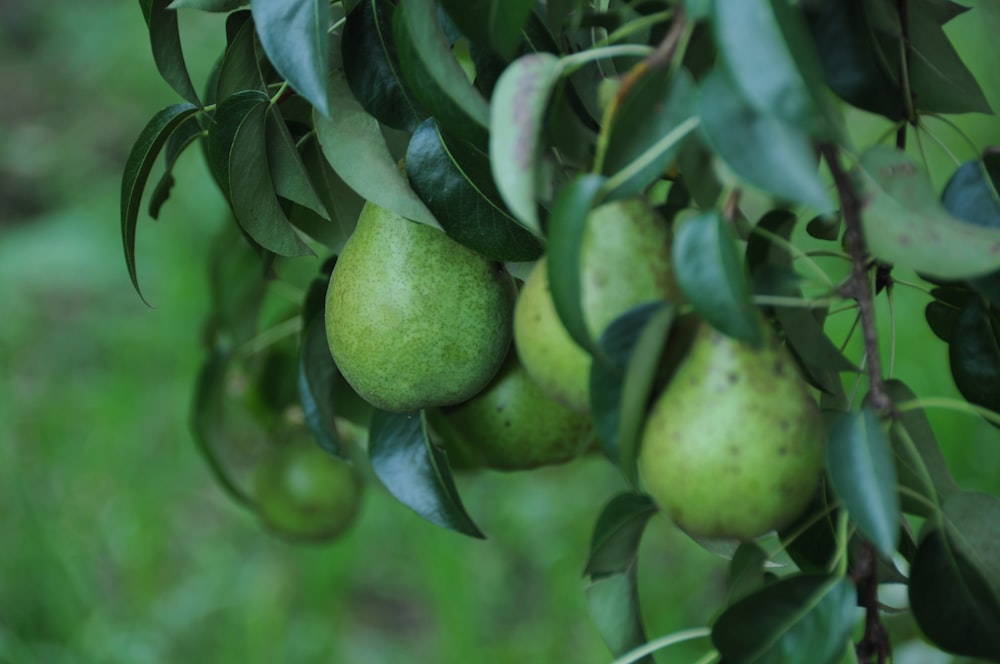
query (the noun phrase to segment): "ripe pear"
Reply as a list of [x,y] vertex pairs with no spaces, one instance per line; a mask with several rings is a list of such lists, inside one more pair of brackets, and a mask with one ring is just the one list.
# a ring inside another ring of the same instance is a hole
[[457,455],[459,462],[504,471],[523,470],[570,461],[585,451],[594,437],[590,418],[559,403],[546,395],[529,376],[512,349],[497,375],[485,390],[467,402],[438,410],[431,421],[448,442],[448,450]]
[[[673,300],[677,292],[670,264],[670,229],[666,222],[642,198],[630,198],[602,205],[591,212],[586,222],[580,256],[582,303],[585,323],[592,337],[597,340],[605,328],[619,316],[639,304],[666,299]],[[589,412],[589,378],[591,356],[570,337],[556,312],[549,288],[546,258],[541,258],[533,268],[520,293],[514,315],[514,338],[521,360],[529,374],[547,394],[579,412]]]
[[319,447],[310,437],[304,435],[294,437],[269,449],[260,460],[254,474],[253,493],[258,516],[268,529],[278,535],[292,540],[311,541],[326,541],[343,533],[351,524],[359,512],[363,485],[356,470],[344,460],[330,455]]
[[517,295],[513,279],[502,267],[454,241],[437,229],[409,220],[368,201],[332,272],[326,300],[326,330],[331,353],[342,375],[361,397],[382,410],[404,412],[461,402],[479,392],[492,379],[501,364],[511,343],[513,306]]
[[723,334],[703,323],[695,334],[688,353],[653,406],[642,435],[639,469],[647,491],[681,528],[696,537],[747,540],[788,525],[806,508],[818,485],[824,467],[824,434],[819,409],[788,352],[768,326],[764,342],[758,349]]

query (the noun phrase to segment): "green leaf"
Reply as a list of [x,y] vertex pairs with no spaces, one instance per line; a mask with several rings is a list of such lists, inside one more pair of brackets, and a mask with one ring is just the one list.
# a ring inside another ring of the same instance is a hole
[[258,90],[266,93],[266,86],[258,58],[255,27],[250,11],[241,11],[227,17],[227,32],[232,34],[220,63],[215,88],[215,99],[224,100],[241,91],[248,90]]
[[672,256],[677,284],[698,315],[723,333],[756,346],[760,344],[762,339],[758,313],[753,304],[747,278],[741,262],[734,232],[716,209],[688,217],[677,229],[672,248]]
[[150,217],[157,220],[160,209],[169,197],[170,192],[174,184],[173,169],[179,156],[192,144],[204,135],[203,122],[203,116],[193,115],[186,118],[170,135],[163,150],[165,164],[164,171],[154,188],[149,198],[148,211]]
[[[637,584],[636,566],[633,566],[623,573],[593,578],[585,590],[585,597],[591,618],[611,652],[615,656],[620,656],[646,643],[647,639],[642,622]],[[655,660],[648,654],[635,662],[639,664],[654,664]]]
[[412,132],[427,116],[403,80],[393,35],[392,25],[395,6],[390,0],[366,0],[360,3],[349,13],[344,27],[341,47],[346,79],[354,96],[365,111],[387,126]]
[[961,279],[980,276],[1000,268],[1000,228],[987,228],[964,222],[949,215],[939,202],[928,177],[911,157],[895,149],[877,145],[863,154],[853,174],[862,197],[862,223],[868,249],[873,257],[941,279]]
[[[958,168],[949,180],[941,196],[942,204],[951,215],[964,221],[984,227],[1000,228],[1000,195],[997,190],[1000,179],[1000,153],[986,153],[979,159],[967,161]],[[987,275],[969,280],[970,285],[995,305],[1000,305],[1000,269]]]
[[781,541],[790,557],[801,570],[807,572],[826,572],[830,567],[830,563],[839,551],[837,530],[838,508],[831,506],[838,501],[828,494],[826,480],[822,487],[817,491],[809,505],[793,523],[779,532]]
[[328,96],[329,58],[330,43],[328,30],[330,22],[330,3],[326,0],[252,0],[251,8],[259,37],[264,50],[275,69],[298,93],[304,97],[323,115],[330,116],[331,110]]
[[637,194],[662,176],[677,156],[685,138],[697,127],[698,120],[695,116],[697,95],[695,83],[686,69],[680,69],[671,80],[671,70],[667,68],[647,69],[618,101],[605,138],[606,144],[601,171],[610,178],[608,199],[622,198]]
[[765,565],[768,559],[767,554],[756,542],[741,542],[733,556],[728,569],[725,605],[730,606],[741,599],[761,589],[765,584]]
[[848,514],[862,532],[883,556],[891,558],[899,544],[900,511],[896,472],[890,447],[884,428],[878,417],[870,407],[844,413],[835,420],[831,428],[827,448],[827,470],[833,489],[843,502]]
[[173,0],[168,7],[170,9],[191,8],[209,12],[222,13],[234,10],[249,4],[249,0]]
[[543,251],[539,240],[515,221],[501,201],[491,178],[489,158],[473,146],[444,138],[434,120],[429,118],[412,135],[406,154],[406,167],[410,184],[452,238],[487,257],[499,261],[525,261],[537,259]]
[[533,4],[531,0],[441,0],[441,4],[458,27],[471,41],[490,46],[501,56],[506,59],[512,58],[518,46],[521,36],[521,31],[531,13]]
[[466,512],[455,485],[445,452],[432,444],[421,413],[393,413],[377,410],[372,418],[369,436],[369,453],[373,471],[393,496],[421,517],[439,526],[476,538],[486,538]]
[[970,402],[1000,413],[1000,335],[1000,317],[979,298],[974,298],[962,309],[952,327],[949,348],[950,369],[956,386],[963,397]]
[[671,305],[663,302],[653,302],[633,308],[612,322],[601,335],[600,346],[608,362],[592,362],[589,389],[594,426],[606,456],[621,469],[627,479],[633,486],[637,485],[636,458],[650,395],[659,365],[659,359],[667,342],[675,311]]
[[335,254],[339,254],[356,225],[364,200],[345,183],[333,170],[323,154],[322,149],[314,136],[303,144],[300,152],[305,169],[316,192],[330,216],[329,221],[300,206],[294,206],[289,213],[289,220],[316,240],[323,243]]
[[135,238],[138,216],[143,192],[153,165],[169,136],[189,117],[198,109],[194,105],[185,103],[170,106],[156,113],[143,129],[133,146],[127,159],[123,173],[120,214],[123,244],[125,259],[131,281],[138,294],[142,297],[137,278],[135,251]]
[[140,0],[140,5],[148,28],[150,43],[155,64],[162,77],[181,97],[200,107],[201,103],[188,72],[182,49],[176,11],[168,8],[171,0]]
[[572,339],[583,348],[600,357],[600,350],[587,327],[582,305],[582,282],[580,257],[586,220],[589,213],[600,201],[600,196],[605,177],[594,174],[581,174],[560,190],[553,204],[549,218],[547,260],[548,277],[554,306],[560,319]]
[[437,227],[438,223],[430,211],[410,187],[389,151],[377,120],[365,112],[353,97],[341,72],[335,72],[331,77],[331,113],[329,117],[316,113],[314,117],[314,125],[325,156],[335,172],[356,192],[365,199],[409,219]]
[[995,497],[980,493],[960,492],[952,495],[944,505],[945,521],[929,520],[926,524],[910,569],[909,598],[913,615],[921,629],[936,646],[954,654],[1000,660],[1000,632],[995,628],[1000,622],[1000,550],[1000,501]]
[[810,141],[805,134],[790,124],[753,108],[738,90],[725,70],[717,67],[702,82],[699,104],[701,131],[710,147],[738,177],[750,184],[781,199],[807,205],[821,213],[830,213],[834,207],[827,188],[818,175],[818,159]]
[[437,120],[441,128],[459,138],[483,146],[487,145],[490,113],[489,104],[472,84],[452,51],[438,18],[433,0],[409,0],[397,6],[393,20],[393,32],[402,72],[410,88],[423,107]]
[[[932,516],[936,510],[932,507],[959,489],[950,473],[926,414],[922,411],[908,411],[900,414],[890,427],[890,439],[895,458],[895,466],[899,485],[927,499],[930,503],[911,497],[907,492],[900,493],[901,507],[904,512],[926,517]],[[885,384],[893,403],[902,403],[916,399],[916,395],[901,381],[891,380]]]
[[831,138],[836,134],[832,118],[833,113],[825,97],[820,63],[802,15],[786,0],[714,0],[712,24],[720,58],[732,76],[737,88],[745,99],[762,114],[772,116],[816,138]]
[[343,448],[337,432],[335,419],[334,386],[336,382],[342,380],[330,353],[326,338],[326,332],[323,316],[315,316],[306,327],[301,342],[298,366],[298,387],[305,423],[314,435],[319,445],[330,454],[349,460],[349,455]]
[[260,255],[257,246],[251,243],[236,223],[226,223],[214,237],[208,253],[210,310],[205,323],[203,337],[208,348],[235,349],[256,336],[261,304],[264,298],[268,281],[264,278],[270,265],[271,254]]
[[508,66],[500,77],[494,90],[490,111],[490,140],[489,151],[493,176],[500,193],[508,207],[519,222],[537,235],[542,235],[537,208],[539,172],[539,161],[546,110],[553,89],[561,75],[560,59],[547,53],[525,55]]
[[623,573],[633,566],[636,560],[639,544],[647,523],[657,510],[651,499],[644,494],[628,492],[618,494],[607,503],[598,518],[591,538],[590,551],[584,574],[594,577],[598,577]]
[[727,664],[749,663],[772,664],[799,664],[803,662],[818,664],[832,664],[839,661],[847,648],[855,620],[856,592],[849,579],[810,574],[799,574],[781,579],[745,597],[725,610],[715,623],[712,630],[712,641]]
[[276,195],[299,204],[311,210],[328,221],[330,216],[314,188],[311,180],[286,123],[275,106],[269,106],[266,116],[265,129],[267,163],[270,170]]

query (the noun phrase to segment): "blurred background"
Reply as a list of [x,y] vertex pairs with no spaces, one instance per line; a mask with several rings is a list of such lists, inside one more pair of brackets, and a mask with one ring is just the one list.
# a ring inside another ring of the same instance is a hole
[[[155,72],[138,3],[116,0],[40,3],[0,0],[0,410],[0,664],[149,663],[180,661],[255,664],[330,662],[608,662],[611,658],[586,613],[581,576],[593,523],[602,504],[623,486],[608,463],[592,457],[564,467],[523,474],[481,474],[459,482],[467,507],[490,539],[476,542],[424,523],[376,486],[369,486],[360,520],[346,537],[330,546],[291,545],[274,538],[220,491],[192,445],[187,412],[201,355],[200,330],[208,306],[204,263],[210,239],[226,219],[226,210],[195,149],[180,159],[175,193],[156,222],[140,216],[137,250],[140,280],[152,307],[144,306],[129,284],[121,249],[119,221],[120,174],[132,142],[153,112],[178,100]],[[654,519],[643,541],[639,575],[650,636],[706,624],[723,596],[725,562],[682,536],[663,518]],[[954,396],[945,349],[923,323],[924,294],[899,287],[896,302],[896,374],[922,396]],[[1000,434],[973,417],[938,410],[929,413],[954,474],[965,488],[1000,492]],[[1000,74],[995,38],[1000,26],[968,14],[949,27],[966,61],[982,82],[995,109],[1000,107]],[[194,80],[200,82],[225,43],[222,18],[182,11],[182,34]],[[1000,143],[997,118],[968,116],[957,120],[979,146]],[[932,141],[924,140],[939,188],[955,165]],[[930,125],[962,160],[975,156],[972,147],[941,123]],[[668,651],[680,662],[693,661],[709,647],[704,641]],[[912,644],[907,647],[912,662],[950,662]],[[858,131],[880,130],[859,118]]]

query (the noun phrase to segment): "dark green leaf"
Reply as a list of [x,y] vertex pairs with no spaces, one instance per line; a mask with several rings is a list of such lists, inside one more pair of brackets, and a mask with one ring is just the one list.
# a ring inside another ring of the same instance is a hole
[[[987,153],[980,159],[968,161],[961,165],[951,177],[941,196],[942,203],[947,211],[958,219],[981,226],[996,228],[1000,227],[1000,195],[997,188],[1000,181],[1000,153]],[[969,281],[970,285],[995,305],[1000,305],[1000,270]]]
[[900,510],[896,476],[892,453],[883,425],[874,411],[867,407],[859,411],[851,411],[838,417],[831,428],[827,449],[827,471],[834,491],[839,496],[852,520],[883,556],[890,559],[898,547],[900,524]]
[[600,201],[600,193],[606,178],[595,174],[581,174],[561,189],[554,202],[549,216],[547,266],[549,282],[554,306],[566,330],[576,343],[591,353],[601,354],[587,327],[582,306],[582,284],[580,257],[584,231],[588,214]]
[[657,509],[649,497],[643,494],[629,492],[619,494],[606,504],[597,520],[591,539],[590,552],[584,574],[594,577],[625,573],[635,563],[640,540],[649,519],[656,513]]
[[410,187],[389,151],[377,120],[365,112],[353,97],[341,72],[335,72],[330,79],[332,112],[328,118],[317,113],[314,117],[315,128],[326,159],[340,178],[364,199],[412,220],[438,227],[436,219]]
[[[601,172],[609,177],[609,199],[621,198],[637,194],[663,175],[679,153],[682,142],[698,123],[695,117],[696,105],[696,87],[688,71],[681,68],[671,81],[669,68],[647,68],[622,97],[616,97],[616,103],[607,134]],[[644,62],[636,67],[647,67]]]
[[840,660],[846,649],[854,626],[856,599],[855,589],[848,579],[809,574],[801,574],[781,579],[745,597],[725,610],[712,627],[712,641],[727,664],[750,662],[764,664],[800,664],[805,661],[814,664],[832,664]]
[[721,60],[732,74],[735,85],[745,99],[762,114],[771,116],[814,137],[830,139],[836,132],[831,108],[825,97],[820,64],[803,18],[787,0],[716,0],[713,7],[712,22]]
[[765,564],[767,560],[767,554],[756,542],[741,542],[730,562],[727,579],[727,589],[725,605],[730,606],[741,599],[761,589],[765,583]]
[[492,99],[490,114],[490,143],[489,150],[493,176],[502,197],[520,223],[537,235],[542,234],[537,211],[539,161],[545,114],[553,88],[560,77],[560,62],[558,58],[545,52],[522,57],[507,67],[497,83]]
[[169,9],[191,8],[209,12],[214,12],[221,13],[231,11],[249,4],[249,0],[174,0],[169,5]]
[[749,285],[737,247],[735,234],[717,210],[696,214],[682,222],[676,232],[672,249],[673,262],[677,284],[698,315],[725,334],[754,345],[760,344],[762,337],[758,313],[752,302]]
[[1000,632],[995,628],[1000,622],[1000,501],[995,497],[984,494],[959,492],[952,495],[944,505],[945,521],[929,520],[926,524],[910,569],[909,598],[914,617],[925,634],[937,646],[951,653],[1000,661]]
[[831,504],[836,501],[827,493],[825,481],[822,487],[817,491],[809,505],[793,523],[779,533],[782,542],[793,561],[803,571],[823,572],[829,569],[830,563],[839,550],[836,521],[838,509],[831,509]]
[[267,162],[277,195],[306,207],[328,221],[330,216],[314,188],[295,143],[283,118],[274,106],[270,106],[267,112],[265,126],[266,150]]
[[826,186],[818,175],[818,159],[807,136],[790,124],[753,108],[736,88],[730,76],[722,68],[717,68],[702,81],[699,110],[702,121],[702,132],[711,148],[742,180],[781,199],[805,204],[822,213],[832,212],[833,205]]
[[442,0],[441,4],[458,27],[471,41],[490,46],[505,59],[513,57],[521,37],[521,31],[531,12],[533,4],[531,0]]
[[1000,268],[1000,228],[988,228],[964,222],[949,215],[939,202],[929,179],[912,158],[896,149],[877,145],[863,154],[854,175],[862,196],[862,222],[868,249],[876,258],[941,279],[959,279],[981,276]]
[[[642,623],[636,577],[636,569],[633,565],[626,572],[592,579],[585,591],[586,600],[591,617],[612,654],[616,656],[620,656],[647,642],[644,628]],[[654,660],[648,655],[637,661],[638,664],[653,664]]]
[[201,103],[189,75],[182,50],[176,11],[168,8],[171,0],[139,0],[149,32],[149,37],[155,64],[163,79],[185,100],[199,106]]
[[330,20],[330,3],[326,0],[252,0],[251,8],[259,37],[264,50],[275,69],[298,93],[304,97],[322,114],[328,116],[331,111],[328,96],[329,59],[330,41],[328,32]]
[[594,425],[606,456],[621,469],[630,483],[635,487],[637,480],[635,460],[638,452],[638,442],[645,419],[649,398],[659,366],[659,359],[667,342],[674,315],[674,307],[662,302],[653,302],[631,309],[609,325],[601,336],[600,345],[608,362],[594,362],[591,366],[589,394]]
[[398,5],[393,20],[393,32],[401,68],[409,87],[421,104],[438,122],[443,129],[458,138],[483,146],[487,144],[490,113],[489,104],[469,80],[451,49],[438,18],[433,0],[409,0]]
[[513,219],[500,199],[491,179],[489,157],[469,145],[447,140],[440,132],[435,121],[428,118],[411,137],[406,156],[406,167],[410,185],[425,203],[448,234],[455,240],[489,258],[500,261],[525,261],[537,259],[542,252],[541,244],[533,235]]
[[959,391],[969,402],[1000,413],[1000,317],[979,298],[974,298],[962,310],[953,325],[949,347],[949,356],[951,372]]
[[208,348],[235,349],[256,336],[258,319],[268,282],[264,276],[269,263],[269,255],[262,257],[233,220],[229,220],[214,238],[208,253],[210,309],[205,325],[204,339]]
[[131,281],[138,294],[142,297],[137,278],[135,255],[135,233],[143,191],[154,163],[168,137],[189,117],[198,109],[194,105],[185,103],[170,106],[158,112],[146,125],[132,147],[123,172],[120,214],[123,244],[126,263]]
[[678,157],[678,162],[681,174],[681,178],[695,203],[703,209],[709,209],[716,206],[722,191],[722,186],[713,166],[714,157],[705,143],[704,131],[696,133],[683,144]]
[[428,114],[418,104],[402,78],[392,30],[393,14],[396,6],[389,0],[363,0],[349,14],[343,31],[342,54],[346,79],[354,96],[365,111],[387,126],[412,132]]
[[242,11],[233,14],[227,18],[227,32],[233,33],[219,66],[216,84],[216,99],[224,100],[237,93],[246,90],[267,91],[258,58],[254,25],[250,12]]
[[373,471],[394,497],[423,518],[435,524],[473,537],[485,538],[463,507],[445,453],[431,443],[421,414],[391,413],[377,410],[372,419],[369,437],[369,453]]
[[162,205],[168,198],[174,183],[173,170],[177,160],[184,150],[204,134],[201,116],[195,115],[186,118],[170,135],[163,150],[165,163],[164,172],[151,193],[148,205],[148,213],[153,219],[157,219]]
[[[326,245],[333,253],[339,254],[354,228],[364,202],[360,196],[346,185],[328,163],[317,140],[313,137],[301,146],[301,154],[306,171],[313,184],[313,188],[331,217],[329,221],[300,206],[293,207],[289,214],[290,221],[307,232],[310,236]],[[313,217],[309,222],[303,221],[303,217]],[[305,229],[306,223],[311,228]]]

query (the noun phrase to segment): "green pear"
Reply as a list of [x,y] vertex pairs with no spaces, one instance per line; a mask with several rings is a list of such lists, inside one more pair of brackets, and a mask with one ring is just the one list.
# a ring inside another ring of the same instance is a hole
[[[582,302],[585,323],[592,338],[597,339],[607,326],[627,310],[646,302],[675,298],[677,292],[670,264],[670,229],[666,222],[641,198],[631,198],[602,205],[591,212],[586,222],[580,254]],[[542,257],[533,268],[520,293],[514,315],[514,338],[521,360],[529,374],[547,394],[579,412],[589,412],[589,378],[591,356],[570,337],[556,312],[550,292],[546,260]]]
[[517,292],[512,277],[498,264],[461,245],[437,229],[411,221],[369,202],[363,209],[356,228],[346,244],[332,272],[326,300],[326,332],[332,356],[346,380],[364,400],[383,410],[402,412],[463,402],[481,390],[494,377],[511,343],[513,307]]
[[456,455],[460,464],[483,466],[497,470],[513,471],[566,462],[580,455],[594,438],[590,418],[559,403],[546,395],[529,376],[512,349],[497,375],[485,390],[467,402],[437,410],[430,422],[448,442],[447,449]]
[[322,449],[307,435],[300,435],[276,445],[265,453],[256,467],[253,480],[253,495],[258,516],[268,529],[278,535],[292,540],[311,541],[326,541],[338,536],[350,526],[359,512],[363,485],[356,470],[344,460],[330,455]]
[[655,401],[642,435],[639,469],[647,491],[681,528],[697,537],[747,540],[790,524],[806,507],[817,488],[824,466],[824,432],[819,410],[795,364],[770,327],[765,328],[765,342],[758,348],[726,336],[704,323],[696,331],[687,356],[681,361],[662,395]]

